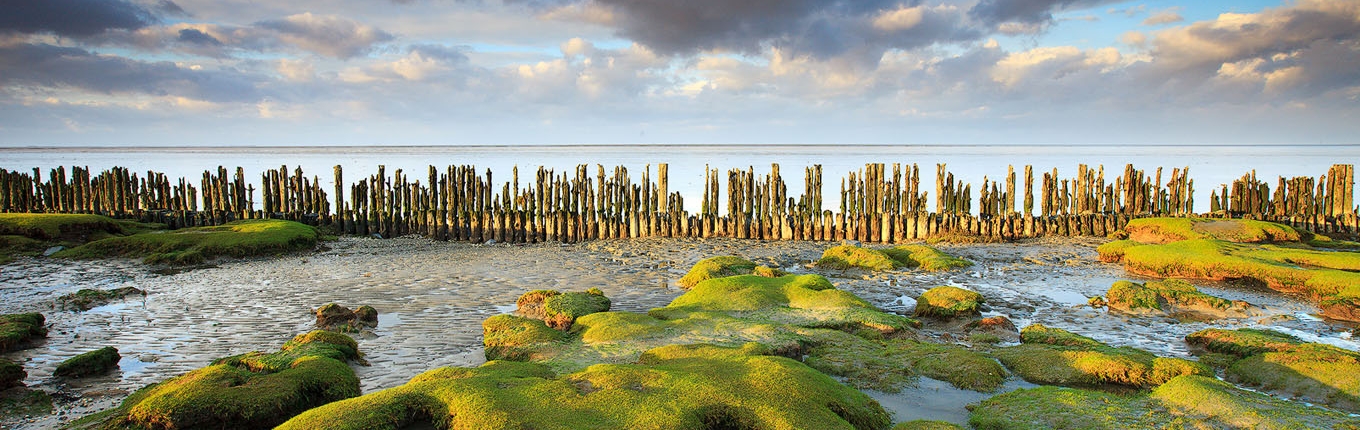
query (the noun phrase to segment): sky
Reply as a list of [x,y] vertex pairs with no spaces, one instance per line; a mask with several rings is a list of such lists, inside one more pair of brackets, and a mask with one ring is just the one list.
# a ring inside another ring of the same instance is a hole
[[540,144],[1297,144],[1360,144],[1360,0],[1147,0],[740,0],[0,0],[0,146],[469,145]]

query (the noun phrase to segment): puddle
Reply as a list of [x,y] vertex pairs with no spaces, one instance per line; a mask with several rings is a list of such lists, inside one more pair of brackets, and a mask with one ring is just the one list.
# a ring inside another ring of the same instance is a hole
[[891,413],[895,423],[916,420],[935,420],[951,422],[967,428],[969,413],[966,406],[1000,394],[1022,388],[1032,388],[1038,386],[1016,378],[1006,382],[996,393],[984,393],[956,388],[947,382],[924,377],[920,377],[919,383],[914,387],[905,389],[899,393],[888,393],[871,390],[862,390]]

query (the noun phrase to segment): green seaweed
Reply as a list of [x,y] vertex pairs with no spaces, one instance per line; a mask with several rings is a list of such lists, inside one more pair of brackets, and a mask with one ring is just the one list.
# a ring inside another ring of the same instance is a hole
[[197,264],[217,257],[233,257],[237,258],[266,255],[275,255],[313,249],[321,236],[317,229],[300,223],[282,220],[242,220],[216,226],[187,228],[172,231],[143,233],[127,236],[105,238],[59,252],[53,256],[75,258],[142,257],[147,264],[165,263],[175,265]]
[[89,214],[0,213],[0,235],[17,235],[41,241],[72,240],[80,240],[97,233],[118,234],[123,233],[122,224],[105,216]]
[[1211,328],[1198,331],[1187,335],[1185,339],[1190,345],[1200,347],[1212,352],[1232,355],[1241,358],[1268,352],[1290,351],[1305,342],[1291,335],[1267,329],[1256,329],[1246,328],[1234,330],[1216,329]]
[[858,268],[873,271],[883,271],[892,270],[899,267],[899,263],[894,259],[884,252],[879,250],[846,244],[835,246],[826,250],[815,264],[818,268],[845,270],[843,269]]
[[103,305],[115,300],[120,300],[130,295],[137,295],[146,296],[145,292],[134,287],[122,287],[108,290],[90,289],[81,289],[74,293],[63,295],[56,300],[60,308],[65,309],[79,311],[86,311],[98,306]]
[[9,417],[37,417],[51,414],[53,410],[53,400],[50,394],[42,390],[34,389],[18,388],[20,389],[0,390],[0,418]]
[[892,427],[892,430],[964,430],[964,428],[955,424],[943,421],[929,420],[915,420],[906,422],[900,423]]
[[1212,354],[1225,354],[1233,357],[1226,366],[1225,375],[1232,380],[1251,386],[1352,412],[1360,412],[1360,353],[1322,344],[1306,343],[1295,337],[1270,330],[1250,329],[1227,330],[1221,329],[1205,329],[1186,336],[1187,342]]
[[272,427],[303,411],[325,404],[359,395],[358,378],[344,360],[359,358],[356,342],[346,335],[327,331],[314,331],[296,336],[274,353],[254,352],[220,359],[208,366],[138,390],[128,397],[117,407],[73,423],[74,428],[263,428]]
[[545,321],[550,326],[562,330],[569,329],[572,323],[579,317],[593,313],[609,311],[612,302],[602,294],[598,294],[587,292],[569,292],[552,296],[545,299],[542,306]]
[[492,316],[483,322],[485,354],[488,360],[512,360],[523,361],[531,359],[535,356],[537,349],[547,344],[561,341],[566,337],[563,333],[548,326],[541,320],[505,314]]
[[38,313],[24,313],[20,314],[10,314],[0,315],[0,352],[4,352],[14,350],[25,344],[34,338],[45,337],[47,333],[44,316]]
[[15,386],[22,386],[27,374],[22,365],[0,357],[0,391]]
[[958,316],[973,316],[980,315],[980,306],[984,301],[979,293],[952,286],[939,286],[926,291],[917,300],[914,316],[921,317],[952,318]]
[[736,256],[717,256],[700,260],[677,282],[681,287],[687,289],[691,288],[706,280],[730,276],[750,274],[755,270],[757,265],[749,260]]
[[1128,281],[1116,281],[1106,293],[1107,306],[1114,310],[1133,314],[1158,313],[1178,315],[1191,315],[1207,317],[1242,316],[1250,315],[1255,308],[1246,302],[1232,301],[1212,296],[1201,292],[1190,283],[1177,279],[1171,279],[1164,281],[1151,281],[1141,284]]
[[924,271],[941,271],[973,266],[972,262],[946,253],[935,248],[925,245],[899,245],[879,250],[895,261],[902,267],[918,268]]
[[1191,374],[1212,375],[1212,371],[1204,365],[1183,359],[1158,357],[1148,352],[1128,347],[1111,347],[1095,340],[1059,329],[1046,327],[1035,324],[1022,330],[1022,345],[998,349],[993,352],[1000,361],[1030,383],[1069,386],[1092,387],[1110,384],[1138,387],[1155,387],[1177,376]]
[[750,354],[762,351],[759,346],[728,348],[704,345],[658,347],[643,354],[635,364],[597,364],[574,373],[552,377],[544,365],[525,363],[508,366],[495,360],[475,369],[438,369],[418,376],[406,385],[312,409],[283,424],[279,429],[343,429],[396,428],[427,421],[441,428],[638,428],[669,429],[722,428],[762,428],[877,429],[889,426],[889,416],[875,401],[792,359]]
[[61,362],[54,371],[55,376],[67,378],[80,378],[104,374],[117,367],[121,357],[117,349],[113,347],[104,347],[77,355]]
[[829,374],[845,377],[848,383],[855,387],[893,393],[915,384],[918,375],[948,382],[958,388],[990,393],[1000,388],[1009,375],[997,361],[986,355],[955,345],[946,345],[894,338],[868,339],[844,332],[827,330],[813,333],[810,338],[814,346],[807,351],[805,361],[808,365]]

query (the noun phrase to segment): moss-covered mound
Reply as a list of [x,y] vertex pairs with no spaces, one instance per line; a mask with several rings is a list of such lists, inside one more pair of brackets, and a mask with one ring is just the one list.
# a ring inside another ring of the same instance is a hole
[[853,268],[857,268],[872,271],[887,271],[900,267],[899,263],[883,251],[847,244],[835,246],[826,250],[815,264],[819,268],[840,270]]
[[0,357],[0,391],[11,387],[23,385],[23,380],[28,376],[22,365]]
[[13,417],[15,419],[22,417],[37,417],[51,414],[53,409],[53,399],[47,392],[40,389],[17,388],[6,390],[0,389],[0,419]]
[[139,390],[128,397],[119,407],[83,419],[76,425],[103,428],[267,428],[275,426],[297,414],[314,407],[359,395],[358,378],[344,360],[359,358],[356,343],[346,335],[327,331],[315,331],[299,335],[283,345],[278,353],[255,352],[219,359],[211,365]]
[[147,264],[165,263],[179,265],[200,263],[216,257],[245,257],[288,253],[314,249],[321,235],[315,228],[296,222],[281,220],[242,220],[218,226],[188,228],[163,232],[154,232],[102,239],[60,252],[54,256],[78,258],[125,257],[143,257]]
[[688,289],[705,280],[730,276],[752,274],[757,266],[754,262],[737,256],[718,256],[704,259],[696,263],[678,282],[681,287]]
[[985,400],[971,410],[970,424],[979,429],[1048,429],[1209,428],[1295,429],[1308,428],[1358,428],[1360,420],[1344,414],[1277,399],[1262,394],[1239,389],[1209,376],[1187,375],[1174,378],[1149,393],[1124,395],[1096,391],[1048,386],[1014,391]]
[[133,287],[121,287],[108,290],[90,289],[82,289],[74,293],[63,295],[57,299],[58,308],[76,311],[84,311],[135,295],[144,297],[147,292]]
[[1142,284],[1126,281],[1118,281],[1113,284],[1106,294],[1107,305],[1110,309],[1125,313],[1139,315],[1167,315],[1199,319],[1242,318],[1259,315],[1259,308],[1243,301],[1232,301],[1216,297],[1201,292],[1193,285],[1183,280],[1172,279],[1164,281],[1152,281]]
[[942,421],[928,420],[915,420],[906,422],[900,423],[892,427],[892,430],[964,430],[964,428],[952,423]]
[[42,241],[74,240],[82,242],[88,238],[112,234],[121,234],[123,230],[120,223],[105,216],[89,214],[41,214],[19,213],[0,213],[0,235],[14,235]]
[[1004,364],[1026,380],[1037,384],[1090,387],[1111,384],[1135,387],[1155,387],[1179,375],[1214,375],[1209,368],[1198,363],[1176,358],[1158,357],[1148,352],[1128,347],[1111,347],[1095,340],[1059,329],[1036,324],[1025,328],[1021,333],[1022,345],[998,349],[994,353]]
[[329,303],[318,308],[314,312],[316,320],[315,324],[318,329],[334,331],[345,333],[356,333],[377,327],[378,323],[378,314],[376,309],[370,306],[364,305],[352,310],[344,306],[334,303]]
[[1123,229],[1128,238],[1141,243],[1167,243],[1186,240],[1209,239],[1238,243],[1283,242],[1301,240],[1301,234],[1291,227],[1276,223],[1252,220],[1230,219],[1170,218],[1143,218],[1130,221]]
[[829,374],[846,378],[846,382],[855,387],[893,393],[915,384],[918,375],[948,382],[958,388],[984,392],[994,392],[1005,382],[1009,374],[996,360],[987,355],[955,345],[946,345],[877,336],[859,336],[839,331],[820,331],[810,335],[813,346],[806,353],[805,362],[810,366]]
[[54,372],[55,376],[67,378],[80,378],[104,374],[117,367],[121,357],[117,349],[113,347],[105,347],[99,349],[80,354],[63,361],[59,364]]
[[556,376],[544,365],[492,361],[476,369],[442,368],[419,375],[403,386],[328,405],[306,412],[283,424],[280,429],[343,429],[396,428],[427,420],[442,428],[654,428],[658,429],[755,428],[882,429],[890,424],[889,416],[875,401],[796,361],[781,357],[753,355],[762,349],[757,345],[740,348],[691,345],[663,347],[646,352],[633,364],[599,364],[571,374]]
[[[1222,220],[1207,222],[1181,219],[1197,229],[1220,229],[1233,232],[1191,235],[1182,240],[1171,241],[1146,239],[1130,233],[1130,239],[1111,242],[1097,248],[1103,262],[1122,262],[1127,271],[1145,276],[1213,280],[1247,280],[1260,283],[1278,291],[1303,294],[1317,301],[1327,317],[1360,322],[1360,253],[1316,249],[1298,241],[1299,234],[1287,226],[1254,221]],[[1177,238],[1183,235],[1163,235],[1164,238]],[[1254,242],[1279,242],[1274,244]]]
[[983,298],[979,293],[952,286],[939,286],[926,291],[918,298],[914,314],[918,317],[952,318],[958,316],[975,316],[980,315],[980,306],[984,302]]
[[577,318],[589,314],[608,311],[613,303],[597,288],[592,288],[585,292],[573,292],[563,293],[553,290],[537,290],[526,293],[517,299],[517,314],[531,318],[541,319],[551,327],[560,330],[568,330]]
[[925,271],[937,271],[968,267],[972,266],[972,262],[949,254],[927,245],[901,245],[880,250],[903,267],[918,268]]
[[492,316],[483,322],[485,355],[488,360],[506,360],[525,361],[536,358],[536,351],[553,343],[562,341],[565,337],[564,333],[549,327],[541,320],[506,314]]
[[4,352],[14,350],[25,344],[34,338],[45,337],[47,333],[44,316],[38,313],[24,313],[20,314],[10,314],[0,315],[0,352]]
[[1187,342],[1211,352],[1240,357],[1227,366],[1225,373],[1228,378],[1246,385],[1260,387],[1269,391],[1352,412],[1360,412],[1360,353],[1323,344],[1305,343],[1291,336],[1267,330],[1242,329],[1233,331],[1217,329],[1209,329],[1187,335]]

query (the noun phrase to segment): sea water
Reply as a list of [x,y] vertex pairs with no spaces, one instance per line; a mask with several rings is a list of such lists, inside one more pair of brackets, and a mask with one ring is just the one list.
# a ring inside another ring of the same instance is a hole
[[933,207],[934,185],[937,164],[943,164],[958,179],[980,191],[984,177],[1004,183],[1008,165],[1015,168],[1018,187],[1023,187],[1024,165],[1033,165],[1037,189],[1044,173],[1057,169],[1059,178],[1075,178],[1080,163],[1095,168],[1104,165],[1107,184],[1112,184],[1128,163],[1152,177],[1158,167],[1163,168],[1162,183],[1169,181],[1173,168],[1189,168],[1195,187],[1195,211],[1208,212],[1210,192],[1254,170],[1259,178],[1273,184],[1276,177],[1321,176],[1333,164],[1360,164],[1360,145],[751,145],[493,145],[485,146],[362,146],[186,147],[0,148],[0,168],[27,172],[36,166],[45,170],[59,166],[84,166],[97,171],[120,165],[138,173],[153,170],[175,178],[184,177],[196,186],[206,169],[244,167],[249,182],[257,184],[264,169],[301,167],[307,176],[315,176],[327,191],[333,188],[333,166],[343,165],[346,185],[376,173],[378,165],[385,165],[388,176],[401,168],[410,179],[427,182],[428,166],[435,166],[442,173],[448,165],[474,165],[484,174],[489,168],[497,185],[511,181],[513,168],[518,165],[520,186],[531,185],[539,165],[572,176],[576,165],[587,165],[593,177],[598,163],[611,175],[613,166],[625,166],[636,184],[646,168],[655,179],[657,163],[668,163],[668,190],[682,194],[687,210],[696,211],[702,198],[705,165],[725,175],[729,169],[753,169],[757,175],[768,175],[772,164],[779,164],[791,197],[803,193],[804,167],[822,165],[824,209],[838,208],[841,179],[871,163],[919,165],[921,189],[929,193],[928,207]]

